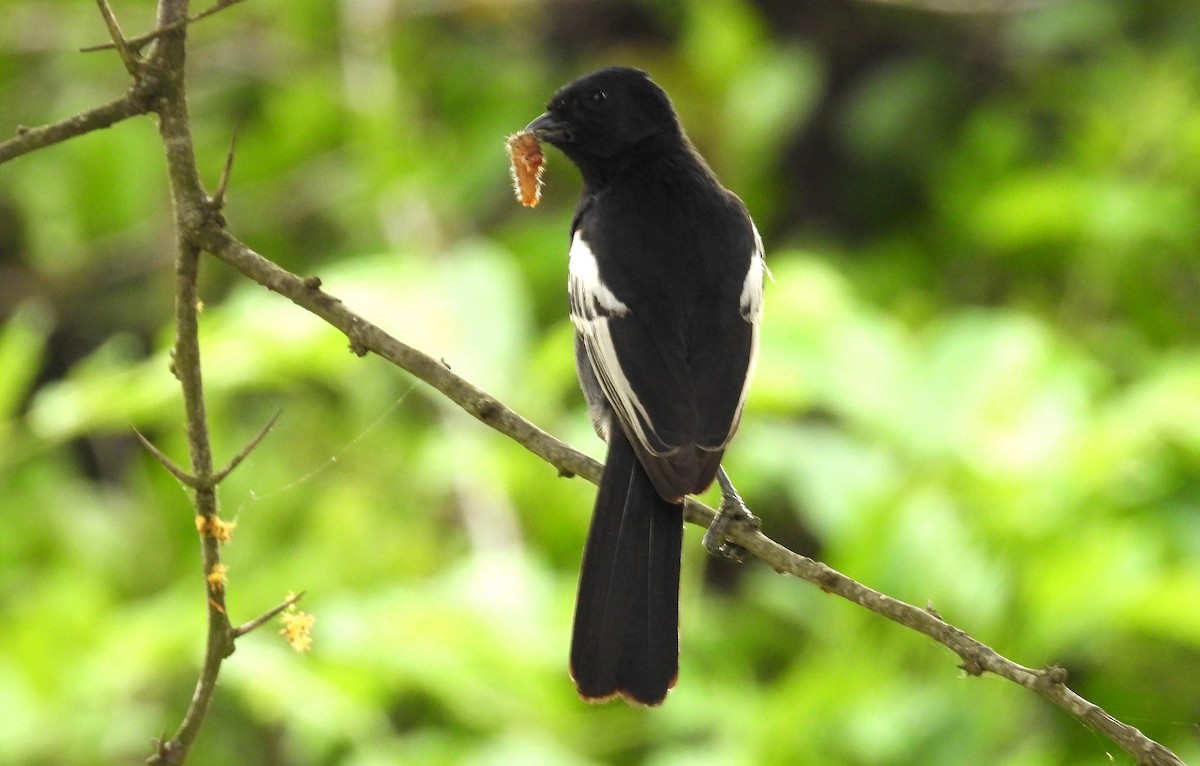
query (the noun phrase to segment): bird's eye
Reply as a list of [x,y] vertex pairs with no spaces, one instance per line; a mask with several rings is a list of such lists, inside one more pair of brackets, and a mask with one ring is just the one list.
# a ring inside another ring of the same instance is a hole
[[594,107],[602,104],[607,100],[607,95],[602,89],[596,89],[589,94],[587,98],[590,105]]

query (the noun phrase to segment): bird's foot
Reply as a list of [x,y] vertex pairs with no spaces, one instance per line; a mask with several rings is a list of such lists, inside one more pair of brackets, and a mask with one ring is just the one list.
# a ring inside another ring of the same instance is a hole
[[722,501],[717,515],[710,525],[703,539],[703,544],[710,554],[722,556],[740,563],[745,557],[746,549],[728,539],[738,528],[757,532],[762,526],[761,520],[750,512],[722,468],[718,470],[717,478],[722,491]]

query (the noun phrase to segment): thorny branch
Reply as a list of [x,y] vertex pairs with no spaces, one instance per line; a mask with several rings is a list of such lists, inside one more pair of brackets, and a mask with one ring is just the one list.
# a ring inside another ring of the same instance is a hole
[[[157,112],[171,182],[176,232],[176,338],[172,368],[183,390],[191,468],[187,474],[144,440],[156,457],[192,491],[201,538],[209,617],[207,648],[193,700],[175,736],[157,743],[151,764],[183,764],[203,722],[223,660],[233,652],[235,640],[290,607],[301,596],[295,596],[239,627],[232,627],[225,608],[216,486],[269,431],[271,423],[224,468],[215,473],[208,435],[197,333],[197,277],[201,252],[209,252],[263,286],[282,295],[345,333],[355,354],[373,352],[418,377],[478,419],[517,442],[567,476],[577,475],[597,483],[602,466],[523,418],[428,355],[392,337],[323,290],[317,277],[300,278],[245,246],[227,230],[220,211],[232,148],[217,193],[209,197],[201,185],[192,144],[184,83],[186,28],[188,23],[241,1],[223,0],[202,13],[188,17],[186,0],[160,0],[156,30],[140,37],[125,41],[106,0],[97,0],[115,42],[98,48],[117,48],[135,81],[123,97],[55,124],[32,129],[18,128],[14,137],[0,144],[0,163],[143,113]],[[1066,684],[1066,671],[1053,666],[1038,670],[1016,664],[942,619],[935,611],[907,604],[871,589],[821,563],[790,551],[749,526],[734,527],[728,538],[781,573],[791,574],[929,637],[955,652],[970,676],[990,672],[1034,691],[1109,738],[1144,765],[1183,766],[1170,750],[1076,694]],[[707,528],[716,512],[691,499],[684,510],[687,521]],[[138,59],[134,53],[152,39],[160,42],[146,59]]]
[[[96,0],[99,10],[122,62],[134,81],[123,97],[63,121],[35,129],[18,128],[16,136],[0,145],[0,162],[111,125],[133,115],[156,112],[170,181],[176,237],[175,252],[176,289],[175,312],[176,334],[170,369],[181,384],[191,471],[185,471],[138,433],[138,437],[155,458],[190,490],[200,540],[208,619],[205,655],[193,697],[174,736],[154,742],[155,751],[147,763],[163,766],[184,763],[205,719],[223,661],[234,652],[235,640],[283,612],[301,597],[297,595],[237,628],[231,625],[225,601],[225,568],[220,559],[220,545],[227,540],[231,526],[218,518],[217,485],[255,448],[273,425],[274,419],[220,471],[214,472],[204,395],[198,328],[199,297],[197,287],[202,249],[196,238],[201,223],[219,220],[219,210],[232,161],[232,148],[223,170],[219,190],[214,199],[203,193],[193,147],[185,88],[185,47],[187,22],[187,0],[159,0],[157,28],[152,37],[160,42],[146,60],[139,57],[123,35],[116,17],[107,0]],[[202,15],[208,15],[239,0],[227,0]]]
[[[166,155],[174,210],[176,237],[176,333],[172,369],[182,388],[186,419],[185,424],[194,481],[192,496],[197,518],[207,598],[208,625],[205,656],[192,701],[176,734],[169,740],[159,743],[148,764],[183,764],[200,730],[213,695],[222,662],[235,651],[232,629],[227,612],[220,554],[221,539],[217,532],[218,507],[204,396],[198,330],[198,278],[201,249],[192,239],[193,221],[202,214],[197,203],[199,183],[184,86],[186,30],[182,27],[161,37],[154,57],[163,74],[158,102],[159,128]],[[159,26],[167,26],[187,17],[187,0],[162,0],[159,5]]]

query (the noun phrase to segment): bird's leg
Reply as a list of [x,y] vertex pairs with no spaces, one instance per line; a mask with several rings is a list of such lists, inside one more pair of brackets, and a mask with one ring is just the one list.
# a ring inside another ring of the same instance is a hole
[[748,526],[755,530],[761,528],[761,520],[750,513],[722,466],[718,467],[716,478],[721,490],[722,500],[718,513],[709,527],[702,542],[710,554],[723,556],[740,562],[744,557],[744,549],[728,540],[729,532],[736,526]]

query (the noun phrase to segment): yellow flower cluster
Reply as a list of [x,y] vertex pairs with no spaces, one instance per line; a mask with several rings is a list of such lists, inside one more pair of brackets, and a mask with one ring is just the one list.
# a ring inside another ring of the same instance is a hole
[[223,590],[228,580],[227,571],[227,566],[222,563],[218,563],[213,566],[212,571],[207,575],[206,579],[209,585],[213,590],[218,591]]
[[195,520],[197,531],[203,536],[210,536],[221,544],[228,543],[232,537],[233,531],[237,526],[237,521],[226,521],[216,516],[206,517],[197,514]]
[[[297,610],[293,602],[281,615],[283,626],[280,633],[296,652],[307,652],[311,650],[311,637],[310,632],[316,620],[314,616],[302,611]],[[295,594],[289,593],[288,600],[292,600]]]

